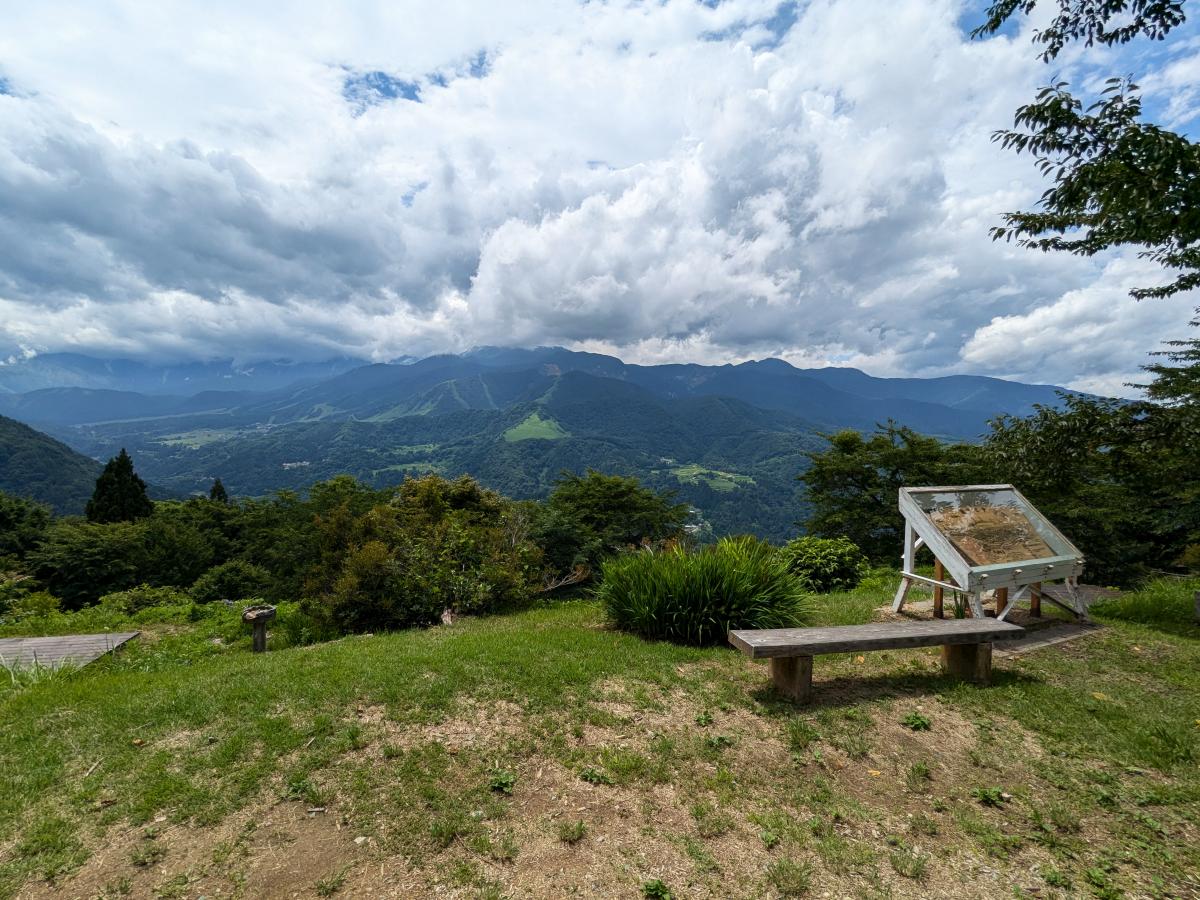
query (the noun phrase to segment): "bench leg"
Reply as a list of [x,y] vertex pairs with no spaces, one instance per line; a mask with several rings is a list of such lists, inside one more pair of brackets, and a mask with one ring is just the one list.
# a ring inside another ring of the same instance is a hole
[[992,663],[992,643],[987,643],[970,644],[942,645],[941,652],[943,669],[948,674],[971,681],[983,684],[990,683]]
[[772,681],[779,692],[799,703],[807,703],[811,700],[812,688],[812,668],[813,658],[809,656],[769,658],[768,667]]

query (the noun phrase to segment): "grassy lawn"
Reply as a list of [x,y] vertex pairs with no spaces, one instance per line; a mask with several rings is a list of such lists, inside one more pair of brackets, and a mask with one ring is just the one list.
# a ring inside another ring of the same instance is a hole
[[[724,648],[701,650],[647,642],[608,630],[596,605],[584,600],[422,631],[360,637],[255,655],[231,616],[146,624],[146,637],[118,656],[73,673],[6,681],[0,688],[0,896],[613,896],[740,897],[1196,896],[1200,887],[1200,633],[1181,613],[1199,584],[1155,585],[1104,614],[1107,628],[1079,640],[1000,662],[990,689],[955,683],[938,674],[936,649],[821,658],[816,663],[816,704],[799,709],[771,694],[763,668]],[[867,622],[890,597],[894,577],[879,572],[856,592],[817,598],[820,623]]]
[[538,439],[555,440],[571,436],[554,419],[543,419],[537,412],[533,412],[520,423],[505,431],[503,436],[506,442],[517,442],[525,440]]

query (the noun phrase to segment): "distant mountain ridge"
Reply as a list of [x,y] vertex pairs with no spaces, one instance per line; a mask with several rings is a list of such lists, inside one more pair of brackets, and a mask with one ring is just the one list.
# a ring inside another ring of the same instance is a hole
[[127,446],[143,476],[165,490],[183,494],[205,491],[218,475],[234,494],[256,495],[283,488],[301,491],[314,481],[347,471],[374,485],[393,483],[414,472],[468,473],[515,497],[543,497],[562,470],[598,469],[635,475],[654,487],[674,490],[697,509],[698,524],[715,532],[748,531],[779,539],[788,535],[803,509],[795,478],[808,464],[807,453],[824,445],[821,433],[847,427],[868,430],[888,419],[949,439],[978,439],[994,415],[1030,413],[1035,405],[1060,403],[1057,388],[972,376],[927,379],[878,379],[853,369],[798,369],[777,358],[734,365],[632,365],[610,356],[555,348],[519,349],[485,347],[460,355],[440,355],[401,364],[362,365],[268,389],[149,393],[88,386],[58,386],[0,395],[0,412],[34,424],[89,456],[102,460]]
[[[610,356],[551,348],[527,350],[486,347],[460,355],[435,356],[409,363],[352,365],[343,360],[295,368],[265,363],[251,368],[262,373],[254,383],[263,387],[240,390],[183,390],[194,382],[183,380],[186,366],[157,372],[142,368],[133,382],[153,379],[158,387],[173,383],[177,391],[131,391],[96,385],[62,384],[0,394],[0,412],[34,423],[72,425],[224,411],[241,423],[264,422],[273,424],[329,418],[383,421],[410,415],[442,414],[457,409],[500,409],[532,398],[549,388],[551,378],[571,371],[638,386],[664,399],[704,396],[728,396],[762,408],[789,412],[823,428],[866,428],[890,418],[926,433],[972,440],[986,429],[987,420],[999,414],[1026,415],[1038,404],[1057,405],[1059,388],[978,376],[959,375],[936,378],[878,378],[850,368],[799,369],[777,358],[716,367],[694,364],[632,365]],[[220,366],[194,378],[195,384],[223,383],[252,375],[224,376]],[[109,372],[98,360],[87,366],[73,365],[65,379],[79,379],[86,370]],[[312,377],[321,368],[331,372],[326,378]],[[296,378],[280,385],[288,372]],[[53,377],[46,369],[38,377]]]

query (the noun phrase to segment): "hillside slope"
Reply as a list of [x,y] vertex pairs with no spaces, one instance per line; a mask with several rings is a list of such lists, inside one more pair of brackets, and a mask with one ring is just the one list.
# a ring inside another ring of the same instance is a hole
[[80,514],[93,491],[102,466],[96,461],[78,453],[63,443],[10,418],[0,416],[0,490],[16,496],[28,497],[46,504],[60,514]]

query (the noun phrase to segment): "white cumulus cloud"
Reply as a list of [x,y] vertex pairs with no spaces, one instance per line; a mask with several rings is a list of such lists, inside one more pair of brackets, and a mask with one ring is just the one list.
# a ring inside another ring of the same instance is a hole
[[[0,352],[75,350],[143,357],[318,357],[351,353],[378,359],[494,344],[554,343],[613,352],[635,361],[733,361],[773,354],[805,365],[851,364],[877,374],[989,373],[1120,393],[1158,341],[1183,334],[1194,300],[1133,302],[1126,291],[1161,276],[1129,252],[1091,260],[1026,252],[987,237],[1001,212],[1034,203],[1042,188],[1030,161],[1007,154],[989,139],[1051,75],[1023,34],[975,42],[966,35],[979,10],[951,0],[864,0],[795,4],[766,0],[496,4],[451,0],[445,3],[288,4],[13,4],[0,37]],[[1186,33],[1156,56],[1139,56],[1153,102],[1184,128],[1194,111],[1195,38]],[[1088,58],[1119,66],[1124,56],[1064,56],[1059,74],[1094,79]]]

